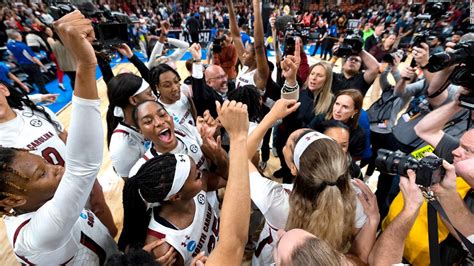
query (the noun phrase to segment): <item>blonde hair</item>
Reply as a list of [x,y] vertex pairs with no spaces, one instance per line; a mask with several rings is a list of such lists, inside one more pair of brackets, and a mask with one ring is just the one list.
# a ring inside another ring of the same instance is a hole
[[286,230],[297,228],[305,230],[324,240],[334,249],[342,253],[346,253],[349,249],[352,241],[352,231],[354,226],[356,195],[350,184],[350,178],[348,161],[346,156],[339,145],[334,141],[327,139],[320,139],[309,145],[300,158],[300,170],[294,182],[294,187],[290,196],[290,210],[286,226]]
[[[316,66],[321,66],[324,70],[326,77],[325,83],[323,84],[322,88],[313,92],[314,96],[314,113],[315,115],[323,113],[327,113],[331,106],[332,102],[333,95],[331,91],[332,86],[332,82],[333,76],[332,67],[329,63],[325,62],[318,62],[310,67],[309,72],[310,74]],[[309,76],[304,85],[305,89],[309,88],[308,87],[308,82]]]
[[330,247],[325,241],[316,237],[306,237],[303,243],[294,248],[291,254],[291,262],[292,266],[307,266],[309,261],[317,265],[334,266],[338,266],[343,264],[344,255]]

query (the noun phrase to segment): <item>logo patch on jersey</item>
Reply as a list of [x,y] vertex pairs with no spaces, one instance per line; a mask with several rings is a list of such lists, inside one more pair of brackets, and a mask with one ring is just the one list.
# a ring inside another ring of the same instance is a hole
[[190,240],[190,236],[186,234],[185,239],[181,244],[184,248],[185,247],[188,252],[193,252],[196,248],[197,244],[196,241],[192,240]]
[[205,198],[203,194],[199,194],[198,196],[198,200],[199,204],[204,205],[205,201]]
[[193,143],[190,147],[190,149],[193,153],[197,153],[198,151],[198,147],[194,144]]
[[36,127],[40,127],[42,126],[42,122],[38,119],[33,119],[30,121],[30,125]]

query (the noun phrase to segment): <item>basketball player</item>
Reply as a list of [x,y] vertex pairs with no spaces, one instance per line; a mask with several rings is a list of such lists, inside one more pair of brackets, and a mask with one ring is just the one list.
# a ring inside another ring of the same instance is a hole
[[[0,146],[20,148],[29,150],[34,154],[41,156],[51,164],[64,166],[66,157],[66,147],[67,133],[53,112],[46,107],[38,107],[26,95],[7,84],[0,81],[0,134],[2,137],[0,140]],[[89,200],[87,206],[108,228],[113,237],[118,233],[110,210],[106,203],[101,186],[96,180]]]
[[65,167],[51,164],[39,156],[13,148],[0,148],[0,175],[2,182],[0,188],[0,206],[2,212],[9,215],[4,219],[9,239],[18,261],[23,264],[56,265],[63,264],[67,265],[78,264],[96,265],[103,264],[108,256],[118,252],[115,242],[106,228],[91,211],[83,209],[100,168],[102,157],[103,135],[95,75],[97,61],[90,41],[94,39],[94,32],[90,20],[86,19],[79,11],[74,11],[54,23],[65,46],[75,57],[78,69],[73,101],[73,107],[69,139],[66,148]]
[[[164,238],[167,244],[154,249],[153,253],[157,259],[164,255],[171,245],[178,253],[176,265],[189,265],[193,257],[203,251],[207,254],[211,252],[217,242],[219,225],[218,210],[213,207],[217,205],[214,191],[224,186],[225,182],[213,183],[203,175],[191,157],[185,154],[174,154],[166,153],[150,159],[143,164],[135,175],[126,181],[123,194],[124,216],[124,228],[119,241],[119,247],[123,250],[138,243],[150,243]],[[151,216],[147,209],[152,209]]]
[[[274,262],[272,254],[276,242],[278,229],[290,228],[291,209],[294,208],[295,201],[291,197],[298,197],[302,187],[310,187],[317,191],[321,185],[316,185],[312,182],[318,183],[327,182],[326,188],[322,188],[323,192],[328,187],[333,190],[333,180],[322,180],[329,177],[313,177],[314,173],[310,171],[307,162],[312,161],[311,165],[318,168],[319,172],[323,172],[324,161],[330,160],[336,162],[345,163],[342,149],[339,154],[340,147],[336,145],[326,136],[308,129],[301,129],[296,131],[290,136],[284,149],[285,158],[293,174],[297,176],[299,191],[295,189],[296,184],[283,185],[261,176],[253,165],[249,164],[251,195],[252,200],[265,217],[266,222],[262,231],[252,260],[254,265],[268,265]],[[360,254],[355,255],[367,259],[370,249],[364,250],[359,246],[372,246],[375,240],[375,233],[366,235],[372,227],[376,228],[379,221],[368,222],[362,206],[358,199],[354,196],[350,196],[352,189],[339,193],[340,197],[350,197],[354,204],[354,209],[349,213],[343,215],[337,219],[353,216],[353,227],[357,240],[352,243]],[[283,102],[279,100],[268,114],[251,134],[248,140],[248,155],[254,154],[267,129],[271,127],[275,122],[294,110],[294,101]],[[315,145],[327,145],[324,155],[320,158],[315,157]],[[323,208],[318,205],[313,209],[304,211],[311,211],[305,214],[307,217],[318,208]],[[312,192],[315,201],[322,192]],[[341,224],[335,220],[326,222],[328,224]],[[310,231],[310,226],[308,222],[303,229]],[[332,243],[341,243],[337,237]],[[309,178],[298,178],[303,175]],[[344,179],[344,184],[350,181]],[[300,165],[301,160],[306,162]],[[293,221],[298,220],[293,216]],[[335,187],[339,186],[336,181]],[[339,250],[339,246],[334,249]],[[367,226],[364,230],[360,229]]]
[[192,125],[196,125],[195,121],[196,117],[196,112],[191,99],[181,91],[182,87],[180,83],[181,79],[178,72],[167,64],[160,64],[150,70],[150,80],[156,88],[160,96],[158,100],[166,109],[168,113],[172,116],[173,120],[176,125],[181,125],[185,123]]
[[[175,127],[171,117],[159,102],[151,101],[147,101],[138,105],[134,114],[135,121],[142,134],[148,139],[152,141],[152,145],[142,157],[137,162],[132,168],[128,177],[133,177],[141,166],[148,160],[161,154],[168,153],[180,153],[189,155],[195,162],[199,170],[208,170],[213,165],[217,166],[214,172],[204,171],[204,175],[211,175],[218,180],[227,177],[228,165],[227,153],[220,147],[220,140],[214,140],[213,136],[216,128],[210,130],[205,136],[201,137],[196,127],[185,123]],[[207,124],[202,126],[207,129]]]
[[253,85],[260,90],[262,95],[265,90],[267,81],[269,74],[269,70],[264,43],[263,23],[261,13],[261,5],[260,1],[253,0],[254,20],[254,43],[248,43],[246,48],[244,46],[241,37],[234,10],[234,6],[232,0],[226,0],[227,6],[229,9],[230,28],[233,41],[239,57],[239,60],[243,67],[238,74],[236,81],[236,88],[237,88],[247,85]]
[[144,101],[151,100],[157,100],[149,84],[145,80],[138,76],[131,73],[122,73],[112,78],[107,85],[107,93],[109,101],[109,105],[106,118],[107,122],[107,134],[108,146],[111,159],[112,165],[117,174],[126,180],[130,170],[137,161],[144,154],[150,144],[137,129],[132,116],[132,111],[135,106]]

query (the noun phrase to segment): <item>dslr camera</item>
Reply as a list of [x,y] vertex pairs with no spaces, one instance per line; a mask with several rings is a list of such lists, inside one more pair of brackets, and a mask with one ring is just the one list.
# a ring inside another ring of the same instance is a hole
[[215,38],[212,44],[212,52],[215,53],[220,53],[222,50],[222,43],[225,39],[225,35],[223,35],[223,36]]
[[350,56],[359,54],[362,50],[363,44],[363,40],[361,36],[360,35],[358,30],[347,30],[347,34],[344,39],[343,41],[335,52],[334,55],[338,57],[341,57],[345,58]]
[[391,151],[383,149],[380,149],[375,160],[375,164],[379,171],[385,173],[403,176],[407,176],[407,170],[410,169],[416,172],[416,179],[415,183],[420,186],[427,188],[434,184],[441,182],[445,175],[445,170],[442,165],[442,159],[435,156],[428,156],[421,159],[419,161],[410,155],[405,155],[404,153]]
[[400,62],[404,62],[407,57],[406,53],[401,49],[400,49],[396,51],[388,54],[383,57],[382,60],[384,62],[388,63],[392,65],[394,64],[394,60],[396,56],[397,57],[400,58]]
[[443,52],[432,55],[429,60],[427,67],[430,72],[436,72],[451,66],[457,65],[451,74],[449,79],[452,84],[465,87],[468,91],[468,95],[461,95],[459,99],[461,106],[469,109],[474,110],[474,40],[461,42],[453,47],[453,52]]
[[93,45],[96,50],[109,49],[116,45],[122,44],[128,42],[128,33],[127,22],[128,18],[124,18],[125,16],[117,14],[113,16],[110,12],[105,12],[96,8],[91,2],[85,2],[77,5],[74,5],[68,1],[48,1],[49,8],[49,12],[56,21],[65,15],[74,11],[75,10],[79,10],[83,15],[91,20],[93,24],[95,35],[99,43],[93,44]]
[[297,23],[293,23],[289,22],[288,23],[285,29],[284,38],[284,55],[293,54],[295,49],[296,39],[297,37],[301,38],[302,42],[305,43],[305,42],[309,36],[309,30],[301,27],[301,25]]

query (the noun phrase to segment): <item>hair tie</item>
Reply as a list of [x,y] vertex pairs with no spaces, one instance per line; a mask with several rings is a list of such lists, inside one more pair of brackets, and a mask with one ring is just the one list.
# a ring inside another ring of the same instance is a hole
[[118,106],[115,106],[113,113],[114,116],[117,117],[124,118],[124,112],[122,108]]
[[298,170],[300,169],[300,158],[305,150],[307,149],[307,147],[315,141],[319,139],[328,139],[332,140],[332,139],[325,135],[316,131],[312,131],[302,136],[295,146],[293,157],[295,165]]

